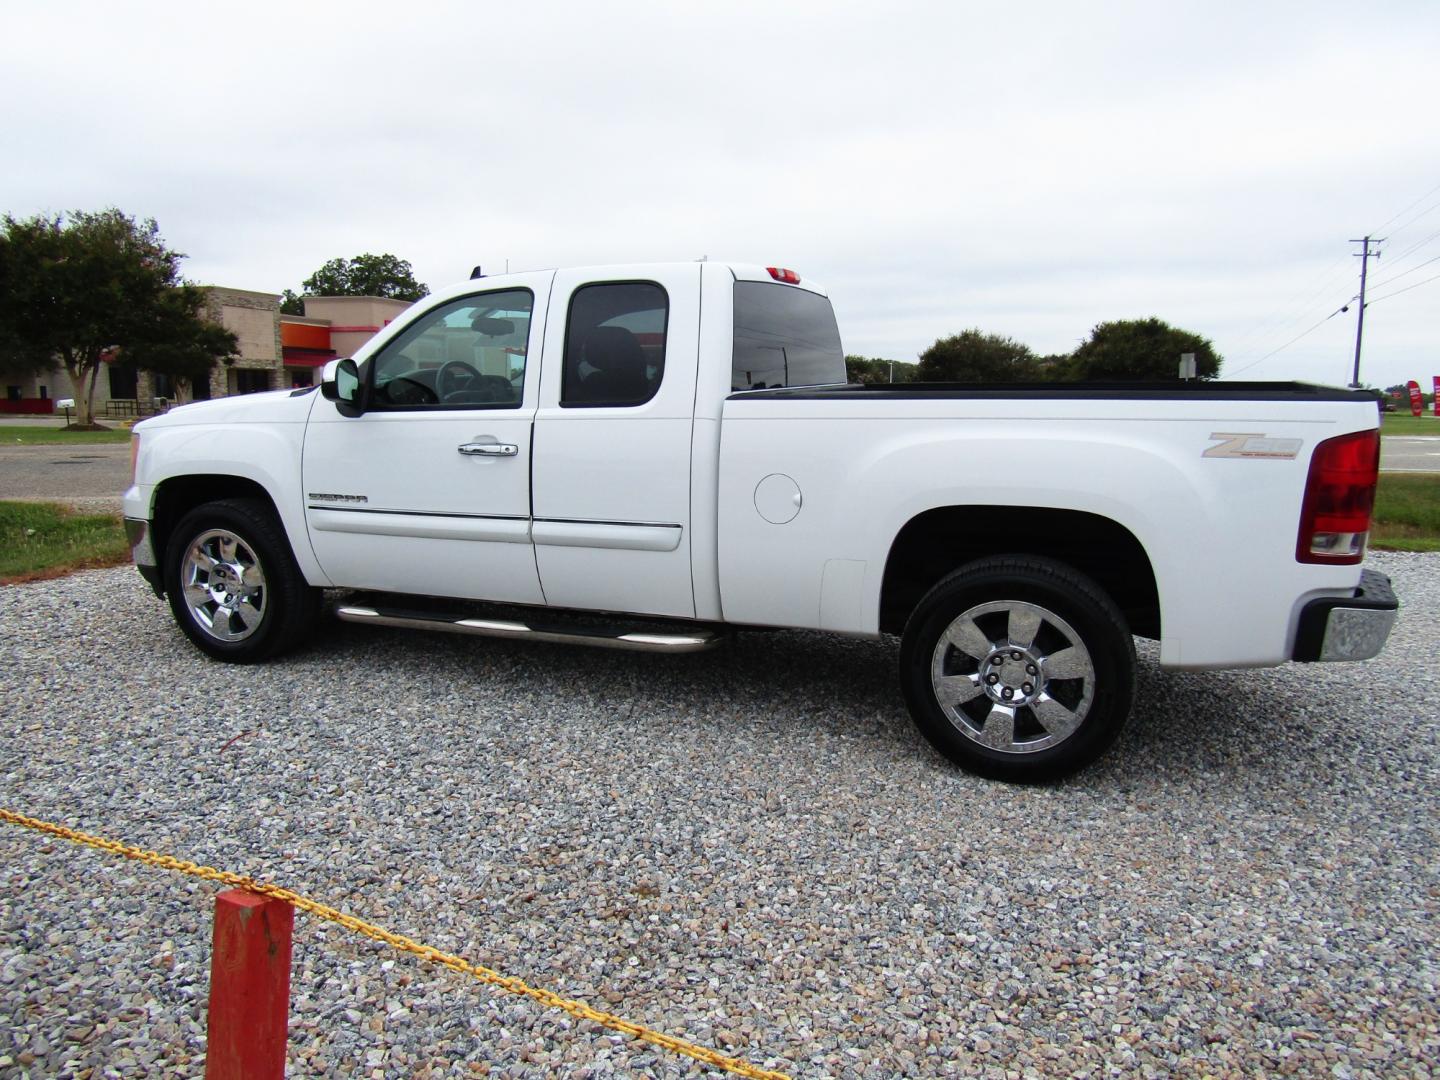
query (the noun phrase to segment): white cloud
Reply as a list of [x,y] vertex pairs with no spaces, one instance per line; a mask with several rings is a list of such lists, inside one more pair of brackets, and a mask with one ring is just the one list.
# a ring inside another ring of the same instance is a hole
[[[252,5],[239,9],[73,4],[9,9],[0,66],[8,165],[0,174],[0,209],[15,213],[110,205],[157,219],[194,279],[280,291],[334,256],[391,250],[434,286],[465,275],[476,262],[500,269],[653,258],[731,257],[789,264],[831,287],[851,351],[909,359],[936,337],[973,325],[1018,337],[1042,352],[1070,348],[1099,320],[1153,314],[1211,337],[1238,370],[1345,303],[1356,284],[1348,243],[1440,181],[1440,152],[1429,137],[1440,84],[1440,10],[1424,2],[1361,12],[1336,4],[1249,4],[1220,0],[1202,4],[620,4],[540,3],[504,11],[480,5]],[[1376,305],[1368,315],[1365,378],[1383,384],[1436,371],[1437,282]],[[1353,347],[1352,311],[1246,374],[1344,381]],[[1393,254],[1440,228],[1440,211],[1397,235]],[[1395,273],[1440,251],[1439,238],[1393,267]]]

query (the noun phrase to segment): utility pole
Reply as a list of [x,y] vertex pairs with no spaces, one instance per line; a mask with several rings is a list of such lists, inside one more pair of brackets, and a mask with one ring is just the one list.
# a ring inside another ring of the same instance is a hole
[[1372,252],[1371,247],[1372,242],[1376,244],[1382,243],[1384,238],[1373,239],[1368,235],[1362,239],[1351,239],[1351,243],[1363,243],[1362,253],[1356,253],[1356,257],[1362,257],[1361,279],[1359,297],[1359,311],[1357,321],[1357,331],[1352,382],[1351,387],[1356,389],[1360,388],[1359,374],[1365,309],[1365,298],[1368,261],[1371,257],[1380,258],[1379,250]]

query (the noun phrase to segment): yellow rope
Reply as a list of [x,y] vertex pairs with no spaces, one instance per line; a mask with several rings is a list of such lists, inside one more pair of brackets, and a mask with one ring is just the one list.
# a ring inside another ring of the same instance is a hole
[[691,1042],[656,1031],[546,990],[407,938],[280,887],[72,829],[0,808],[0,820],[154,866],[280,900],[319,918],[339,924],[355,932],[472,977],[513,994],[525,996],[545,1006],[565,1011],[578,1019],[589,1020],[610,1029],[752,1080],[792,1080],[787,1074],[766,1070]]

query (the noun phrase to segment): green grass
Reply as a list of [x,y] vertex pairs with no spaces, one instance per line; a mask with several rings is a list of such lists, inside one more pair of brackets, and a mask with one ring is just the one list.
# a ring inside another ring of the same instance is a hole
[[63,507],[45,503],[6,502],[0,502],[0,584],[56,576],[73,570],[91,567],[116,565],[128,559],[129,549],[121,522],[117,516],[75,514]]
[[1440,418],[1436,418],[1428,412],[1417,418],[1409,413],[1389,413],[1383,414],[1381,429],[1383,435],[1431,435],[1440,436]]
[[54,427],[11,425],[0,425],[0,445],[74,445],[128,442],[131,434],[128,428],[100,431],[73,432]]
[[1440,474],[1416,474],[1382,473],[1377,493],[1370,544],[1377,549],[1421,552],[1440,551]]

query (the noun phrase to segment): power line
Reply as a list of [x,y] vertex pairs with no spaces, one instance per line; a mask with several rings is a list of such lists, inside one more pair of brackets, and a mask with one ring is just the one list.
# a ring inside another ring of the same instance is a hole
[[1390,231],[1390,236],[1399,236],[1407,229],[1413,228],[1414,224],[1425,217],[1432,215],[1436,210],[1440,210],[1440,199],[1438,199],[1423,210],[1410,216]]
[[[1416,206],[1440,191],[1440,184],[1439,183],[1377,228],[1371,234],[1377,233],[1385,229]],[[1409,226],[1400,226],[1401,229]]]
[[[1264,342],[1289,335],[1296,326],[1309,319],[1314,311],[1313,302],[1322,296],[1317,292],[1305,306],[1311,309],[1307,311],[1297,309],[1292,316],[1267,326],[1260,338],[1261,343],[1251,350],[1240,348],[1243,342],[1253,339],[1255,334],[1247,334],[1238,341],[1236,351],[1258,351],[1268,346]],[[1354,294],[1342,302],[1331,314],[1275,347],[1265,352],[1263,356],[1240,370],[1245,370],[1276,354],[1307,335],[1334,316],[1347,310],[1358,298],[1358,294]],[[1333,296],[1339,282],[1325,286],[1324,291],[1328,291]]]
[[[1357,253],[1357,257],[1362,257],[1361,292],[1353,296],[1337,309],[1288,340],[1245,366],[1227,373],[1227,377],[1247,371],[1300,341],[1338,315],[1349,310],[1349,305],[1363,299],[1365,287],[1365,272],[1370,257],[1379,258],[1379,252],[1370,250],[1370,244],[1381,242],[1368,236],[1361,240],[1351,241],[1364,244],[1363,253]],[[1363,317],[1364,309],[1367,305],[1362,302],[1358,310],[1356,357],[1355,362],[1356,372],[1354,378],[1358,381],[1358,373],[1360,342],[1363,331]],[[1297,320],[1291,319],[1289,325],[1293,325]]]
[[1422,240],[1418,241],[1393,257],[1396,260],[1401,260],[1418,249],[1425,246],[1440,237],[1440,232],[1436,232],[1427,237]]
[[1227,372],[1227,377],[1235,375],[1254,367],[1301,340],[1336,316],[1348,310],[1348,304],[1336,310],[1287,342],[1247,365],[1234,371]]
[[1418,213],[1415,214],[1395,228],[1389,231],[1389,236],[1392,241],[1397,237],[1405,235],[1409,229],[1431,214],[1440,209],[1440,199]]
[[[1348,272],[1348,257],[1342,256],[1331,263],[1317,276],[1310,279],[1312,284],[1319,282],[1318,289],[1307,285],[1279,309],[1279,314],[1273,314],[1259,320],[1232,342],[1232,347],[1240,348],[1256,338],[1264,339],[1282,335],[1292,327],[1307,318],[1313,312],[1315,303],[1325,294],[1334,292],[1344,271]],[[1299,299],[1303,292],[1305,298]]]
[[[1247,371],[1302,340],[1339,314],[1348,310],[1350,304],[1359,300],[1355,365],[1355,378],[1358,382],[1359,355],[1365,307],[1440,278],[1431,278],[1366,302],[1364,298],[1369,257],[1379,257],[1379,251],[1370,251],[1371,237],[1411,214],[1392,233],[1390,237],[1411,227],[1440,207],[1440,199],[1412,215],[1412,211],[1440,192],[1440,184],[1437,184],[1395,214],[1360,242],[1366,246],[1357,255],[1362,258],[1361,292],[1339,308],[1249,364],[1226,373],[1228,377]],[[1303,317],[1303,310],[1331,288],[1338,266],[1330,263],[1312,282],[1321,281],[1320,287],[1297,307],[1287,305],[1289,312],[1301,311],[1300,319],[1291,314],[1281,314],[1278,318],[1262,319],[1242,335],[1237,344],[1295,324]],[[1386,285],[1439,260],[1438,256],[1395,274],[1378,283],[1375,287]],[[1409,246],[1394,259],[1401,260],[1440,237],[1437,232]]]
[[1379,288],[1408,275],[1424,267],[1440,260],[1440,256],[1436,256],[1432,258],[1417,264],[1409,269],[1394,275],[1381,281],[1374,283],[1372,287]]
[[1440,274],[1413,284],[1380,297],[1370,300],[1366,306],[1370,306],[1383,300],[1386,300],[1412,290],[1421,286],[1440,279]]

